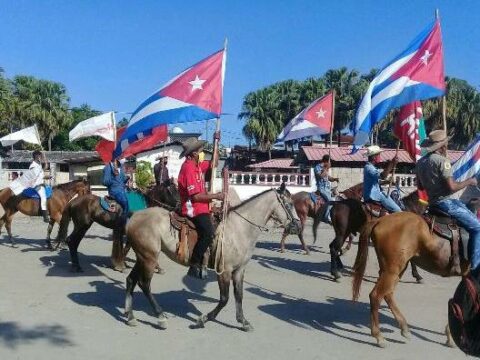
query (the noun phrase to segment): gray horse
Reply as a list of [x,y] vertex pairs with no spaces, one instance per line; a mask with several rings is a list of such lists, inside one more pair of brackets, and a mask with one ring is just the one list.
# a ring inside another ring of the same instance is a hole
[[[233,281],[235,299],[236,303],[236,319],[242,326],[243,330],[248,331],[253,329],[252,325],[245,319],[242,308],[243,282],[246,266],[251,258],[258,238],[270,218],[283,227],[291,228],[292,231],[299,231],[299,221],[288,193],[283,185],[280,189],[271,189],[263,192],[229,209],[224,226],[223,251],[223,271],[217,276],[220,292],[220,300],[215,309],[206,315],[200,316],[197,322],[197,327],[203,327],[206,322],[215,319],[218,314],[228,301],[230,282]],[[137,283],[149,301],[158,319],[158,323],[161,328],[167,328],[167,317],[152,295],[150,285],[154,271],[158,264],[158,257],[161,251],[173,261],[178,262],[176,255],[177,235],[171,233],[169,214],[167,210],[160,208],[149,208],[135,213],[128,222],[126,230],[127,240],[136,254],[136,262],[127,279],[125,313],[128,325],[137,325],[132,310],[132,297],[134,289]]]

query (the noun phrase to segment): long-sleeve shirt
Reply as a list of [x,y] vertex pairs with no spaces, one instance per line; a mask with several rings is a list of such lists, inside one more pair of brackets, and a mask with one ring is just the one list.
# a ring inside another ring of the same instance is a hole
[[118,175],[114,175],[114,166],[111,162],[104,167],[103,174],[103,185],[108,188],[109,194],[116,191],[125,191],[126,187],[126,183],[128,180],[122,168],[118,168]]
[[168,168],[164,165],[160,163],[158,163],[154,165],[154,173],[157,186],[159,184],[164,184],[168,179],[169,181],[169,175]]
[[24,190],[29,187],[33,188],[44,183],[44,173],[42,165],[34,161],[33,161],[30,166],[28,170],[24,171],[22,176],[13,181],[9,186],[14,194],[18,195]]

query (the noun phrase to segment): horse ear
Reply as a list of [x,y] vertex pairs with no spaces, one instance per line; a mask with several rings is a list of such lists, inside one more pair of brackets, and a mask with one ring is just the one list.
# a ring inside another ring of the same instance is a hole
[[286,188],[285,182],[282,182],[282,183],[279,189],[279,192],[282,194],[285,192]]

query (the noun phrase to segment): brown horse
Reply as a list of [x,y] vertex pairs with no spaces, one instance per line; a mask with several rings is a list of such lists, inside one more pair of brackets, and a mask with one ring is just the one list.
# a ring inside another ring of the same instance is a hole
[[[72,272],[83,272],[78,259],[78,246],[88,230],[94,222],[113,230],[112,240],[113,240],[111,257],[113,268],[118,271],[123,271],[125,268],[122,238],[125,232],[125,227],[122,220],[117,212],[106,211],[100,204],[100,197],[92,194],[80,196],[69,203],[64,210],[57,238],[59,244],[66,241],[68,245],[71,258],[72,268]],[[145,196],[151,207],[158,206],[161,204],[169,209],[174,209],[179,201],[179,196],[177,188],[173,184],[167,187],[160,185],[151,188],[145,192]],[[75,227],[67,239],[68,226],[71,219]]]
[[[380,347],[387,346],[379,328],[379,308],[383,298],[399,324],[402,336],[409,338],[409,329],[405,318],[401,313],[393,297],[395,288],[404,272],[409,261],[416,264],[425,270],[441,276],[447,276],[458,275],[452,273],[451,254],[451,245],[449,241],[436,235],[432,234],[425,220],[419,215],[408,212],[400,212],[381,218],[377,221],[369,223],[361,234],[354,269],[353,283],[352,287],[354,300],[358,299],[368,256],[368,242],[371,237],[376,252],[380,269],[377,282],[370,294],[371,328],[371,333],[376,339]],[[468,262],[461,260],[462,272],[466,272],[469,266]]]
[[[52,249],[50,238],[53,227],[55,223],[60,224],[63,211],[68,202],[76,195],[90,194],[90,184],[86,179],[80,179],[53,187],[52,195],[47,202],[48,211],[50,215],[50,220],[47,231],[47,237],[46,241],[48,248]],[[15,196],[10,188],[6,187],[0,191],[0,203],[5,211],[4,215],[0,218],[0,231],[4,224],[8,234],[10,243],[15,246],[14,240],[12,237],[11,228],[12,218],[17,211],[30,216],[39,216],[40,204],[39,200],[25,197],[21,195]]]

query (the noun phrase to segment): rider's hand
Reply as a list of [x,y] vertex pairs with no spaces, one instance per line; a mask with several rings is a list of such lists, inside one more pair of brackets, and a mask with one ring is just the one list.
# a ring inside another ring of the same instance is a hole
[[473,186],[477,186],[478,182],[476,178],[474,177],[470,179],[469,180],[469,185]]
[[214,194],[214,199],[221,201],[224,201],[225,197],[225,194],[223,192],[219,192],[219,193]]

